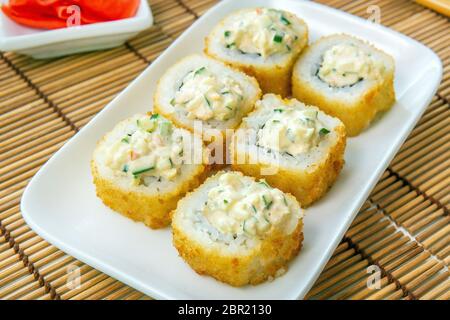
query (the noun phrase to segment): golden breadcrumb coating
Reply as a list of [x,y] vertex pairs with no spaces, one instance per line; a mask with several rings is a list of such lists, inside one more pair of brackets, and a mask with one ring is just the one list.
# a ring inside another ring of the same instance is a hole
[[288,262],[297,255],[302,246],[303,236],[302,229],[303,225],[300,220],[294,231],[288,235],[277,233],[268,238],[263,240],[260,245],[239,255],[233,255],[225,254],[218,249],[209,247],[192,239],[178,224],[174,218],[172,225],[173,235],[173,243],[182,258],[198,273],[202,275],[209,275],[220,281],[224,282],[236,287],[250,284],[255,285],[265,281],[286,271]]

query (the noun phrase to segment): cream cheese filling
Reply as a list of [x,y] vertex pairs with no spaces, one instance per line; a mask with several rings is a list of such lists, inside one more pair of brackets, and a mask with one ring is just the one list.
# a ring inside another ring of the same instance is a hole
[[312,147],[317,145],[321,138],[330,132],[325,128],[318,118],[318,111],[311,109],[307,109],[301,110],[283,106],[272,110],[272,114],[257,132],[257,144],[262,147],[295,156],[302,153],[308,152]]
[[244,234],[251,237],[256,236],[262,237],[272,229],[276,228],[284,223],[300,212],[300,208],[297,202],[286,196],[279,190],[269,186],[262,180],[258,182],[245,180],[241,175],[233,172],[227,172],[220,176],[218,185],[214,187],[209,191],[207,201],[203,209],[203,214],[212,226],[213,226],[222,233],[237,236]]
[[189,119],[198,119],[206,121],[212,119],[224,121],[232,118],[240,106],[243,99],[243,93],[242,88],[239,82],[227,75],[221,76],[213,73],[206,67],[201,67],[197,69],[190,71],[183,79],[176,92],[174,97],[170,102],[174,106],[185,108]]
[[183,147],[182,135],[174,133],[174,129],[169,121],[162,118],[157,114],[149,116],[144,116],[136,120],[136,124],[131,127],[130,131],[105,148],[105,164],[113,170],[119,173],[130,177],[133,185],[139,185],[148,177],[164,178],[168,180],[173,180],[180,171],[182,165]]
[[286,53],[291,51],[294,43],[298,38],[290,20],[282,11],[264,8],[258,8],[249,12],[241,13],[228,28],[224,32],[222,42],[225,47],[231,49],[236,49],[244,54],[256,54],[265,58],[278,53]]
[[382,63],[375,60],[370,52],[366,52],[354,44],[348,43],[335,45],[326,50],[323,56],[323,60],[317,74],[321,80],[334,87],[338,87],[351,86],[364,79],[380,79],[384,70]]

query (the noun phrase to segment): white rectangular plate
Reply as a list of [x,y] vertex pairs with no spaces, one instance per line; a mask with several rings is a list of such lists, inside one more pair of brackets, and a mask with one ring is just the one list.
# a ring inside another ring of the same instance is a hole
[[[155,298],[172,299],[293,299],[302,298],[312,286],[371,190],[431,100],[441,79],[442,69],[440,60],[432,51],[415,41],[391,30],[345,13],[311,2],[282,0],[254,0],[248,1],[232,0],[222,2],[201,18],[177,40],[148,68],[69,142],[50,159],[31,181],[24,193],[22,201],[22,213],[27,222],[38,234],[67,253]],[[226,285],[206,276],[199,276],[183,262],[172,245],[170,228],[156,231],[150,230],[142,224],[131,221],[105,207],[96,196],[89,167],[91,156],[97,141],[119,121],[136,113],[148,111],[152,105],[152,97],[157,81],[168,67],[188,54],[201,52],[205,35],[225,15],[240,7],[266,6],[288,10],[302,17],[308,24],[312,41],[323,35],[339,32],[349,33],[366,39],[393,56],[396,62],[395,87],[398,99],[394,107],[360,136],[349,139],[345,157],[346,164],[337,182],[324,198],[307,210],[304,231],[305,238],[303,250],[292,262],[287,273],[274,281],[255,286],[236,288]]]

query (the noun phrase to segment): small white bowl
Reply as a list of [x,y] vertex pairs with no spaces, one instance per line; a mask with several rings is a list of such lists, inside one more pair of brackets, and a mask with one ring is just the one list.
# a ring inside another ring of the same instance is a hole
[[[97,23],[53,30],[36,29],[27,27],[19,24],[10,19],[0,10],[0,51],[12,51],[39,59],[57,57],[81,52],[105,49],[119,46],[139,32],[149,27],[153,24],[153,17],[149,6],[146,0],[141,0],[139,8],[135,16],[130,18],[107,22]],[[0,0],[0,2],[6,3],[6,0]]]

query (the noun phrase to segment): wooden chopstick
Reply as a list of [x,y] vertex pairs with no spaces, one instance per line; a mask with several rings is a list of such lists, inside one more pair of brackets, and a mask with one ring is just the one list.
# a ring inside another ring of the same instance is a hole
[[450,0],[415,0],[417,3],[427,7],[444,15],[448,17],[450,17]]

